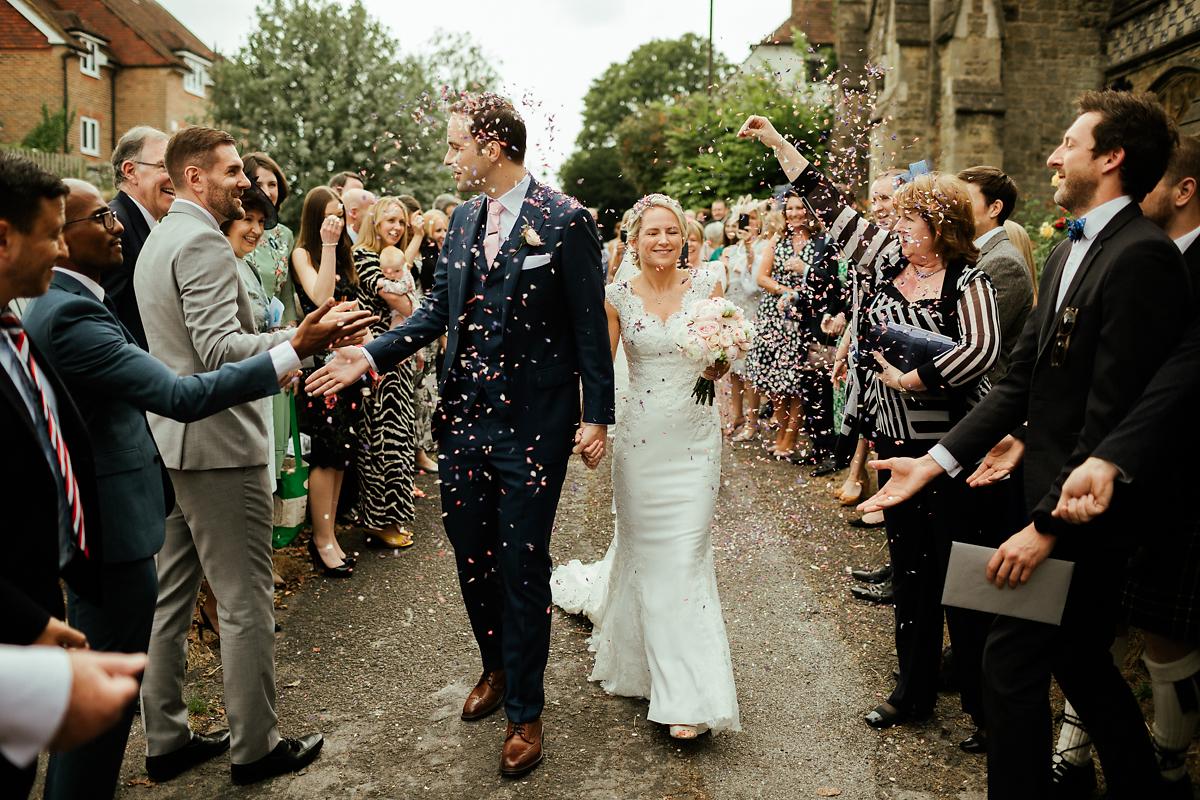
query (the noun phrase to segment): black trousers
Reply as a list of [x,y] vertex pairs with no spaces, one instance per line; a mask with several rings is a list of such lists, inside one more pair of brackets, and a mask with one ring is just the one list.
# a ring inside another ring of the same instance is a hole
[[485,670],[506,670],[506,712],[510,722],[529,722],[541,715],[544,703],[543,682],[550,642],[551,606],[549,541],[567,465],[567,456],[548,463],[535,463],[525,442],[518,442],[508,424],[479,415],[469,425],[448,425],[439,445],[439,469],[444,525],[454,550],[463,598]]
[[[97,605],[78,596],[68,588],[68,622],[87,636],[91,650],[127,653],[147,652],[158,593],[157,573],[153,557],[130,562],[105,565],[102,572],[102,605]],[[132,701],[118,722],[94,740],[71,751],[53,754],[49,760],[44,797],[48,800],[68,800],[81,797],[108,798],[115,793],[135,708]]]
[[[900,676],[888,703],[900,709],[921,714],[931,711],[936,703],[944,631],[948,629],[954,653],[955,677],[963,708],[979,726],[986,726],[986,712],[983,700],[982,663],[984,644],[994,616],[975,611],[942,606],[941,600],[952,541],[995,546],[995,530],[1003,529],[1008,522],[985,530],[984,521],[994,519],[995,509],[1008,506],[1008,489],[1001,492],[995,488],[969,489],[960,475],[956,480],[943,475],[911,500],[884,512],[895,593],[895,636]],[[901,456],[918,457],[929,450],[929,441],[898,441],[880,440],[875,443],[881,459]],[[885,470],[880,473],[881,486],[889,478]]]
[[834,423],[833,388],[828,371],[823,369],[805,369],[801,376],[801,397],[804,409],[804,431],[810,442],[810,455],[821,460],[834,452],[837,436]]
[[1093,548],[1084,560],[1077,560],[1061,626],[1055,626],[1008,617],[998,617],[988,637],[984,655],[985,702],[989,718],[988,782],[990,800],[1040,800],[1051,797],[1052,722],[1049,695],[1050,680],[1053,676],[1087,728],[1098,753],[1111,797],[1122,800],[1157,796],[1154,789],[1159,779],[1154,751],[1139,706],[1129,686],[1113,662],[1111,652],[1127,561],[1123,554]]

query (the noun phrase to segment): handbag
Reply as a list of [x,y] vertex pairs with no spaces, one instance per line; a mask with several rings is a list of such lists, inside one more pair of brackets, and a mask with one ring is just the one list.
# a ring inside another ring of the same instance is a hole
[[909,372],[954,348],[958,343],[952,338],[924,329],[898,322],[872,324],[860,348],[865,352],[880,351],[888,362],[903,372]]
[[289,407],[291,436],[293,454],[284,456],[281,473],[273,499],[273,524],[272,543],[275,548],[286,547],[293,542],[303,527],[307,516],[308,482],[309,467],[303,461],[295,394],[293,392]]

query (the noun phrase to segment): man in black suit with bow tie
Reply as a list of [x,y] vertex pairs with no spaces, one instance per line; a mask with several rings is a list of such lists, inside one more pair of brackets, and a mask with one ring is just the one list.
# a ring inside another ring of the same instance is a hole
[[1061,181],[1054,199],[1074,217],[1069,239],[1056,248],[1045,264],[1038,309],[1030,318],[1014,351],[1010,374],[925,457],[879,463],[893,478],[863,507],[880,508],[897,504],[944,471],[954,476],[978,463],[1009,432],[1020,432],[1005,445],[1023,450],[1024,492],[1032,522],[1003,543],[987,568],[987,579],[999,586],[1019,587],[1049,555],[1076,563],[1060,627],[1001,615],[992,626],[984,655],[985,705],[991,730],[988,757],[989,795],[994,798],[1046,798],[1051,793],[1049,684],[1052,674],[1091,733],[1113,798],[1157,797],[1161,781],[1138,703],[1109,654],[1118,621],[1127,563],[1136,542],[1138,500],[1131,491],[1106,516],[1084,526],[1071,526],[1052,516],[1065,479],[1124,417],[1182,334],[1191,316],[1189,282],[1179,249],[1155,224],[1144,218],[1137,204],[1160,180],[1179,136],[1165,111],[1152,95],[1102,90],[1082,95],[1078,116],[1047,163]]
[[121,268],[106,271],[103,282],[104,290],[116,305],[117,315],[143,350],[149,349],[133,287],[134,270],[143,244],[151,231],[166,214],[176,194],[165,166],[165,151],[169,137],[164,132],[148,126],[137,126],[124,134],[118,142],[112,156],[115,186],[119,189],[110,204],[122,226],[121,240],[123,255]]

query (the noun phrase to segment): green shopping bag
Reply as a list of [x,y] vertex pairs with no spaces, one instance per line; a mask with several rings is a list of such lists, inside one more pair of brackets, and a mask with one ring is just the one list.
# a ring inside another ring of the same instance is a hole
[[275,548],[286,547],[292,543],[304,525],[307,513],[308,479],[308,467],[303,462],[295,396],[293,393],[289,407],[291,435],[293,454],[284,456],[281,474],[274,497],[273,530],[272,542]]

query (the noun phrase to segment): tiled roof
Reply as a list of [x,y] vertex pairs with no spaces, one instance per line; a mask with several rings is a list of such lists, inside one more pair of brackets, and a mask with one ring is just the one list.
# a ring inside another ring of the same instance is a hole
[[789,18],[772,33],[763,39],[762,44],[772,44],[791,45],[793,41],[792,31],[797,28],[806,34],[810,46],[835,44],[833,9],[834,0],[792,0],[792,12]]
[[216,54],[155,0],[26,0],[45,17],[63,30],[79,30],[106,40],[106,48],[115,62],[122,66],[161,66],[182,65],[182,60],[176,55],[177,51],[186,50],[208,60],[215,60]]
[[41,32],[10,4],[6,2],[0,2],[0,50],[15,49],[19,50],[30,49],[44,49],[50,46],[45,35]]

